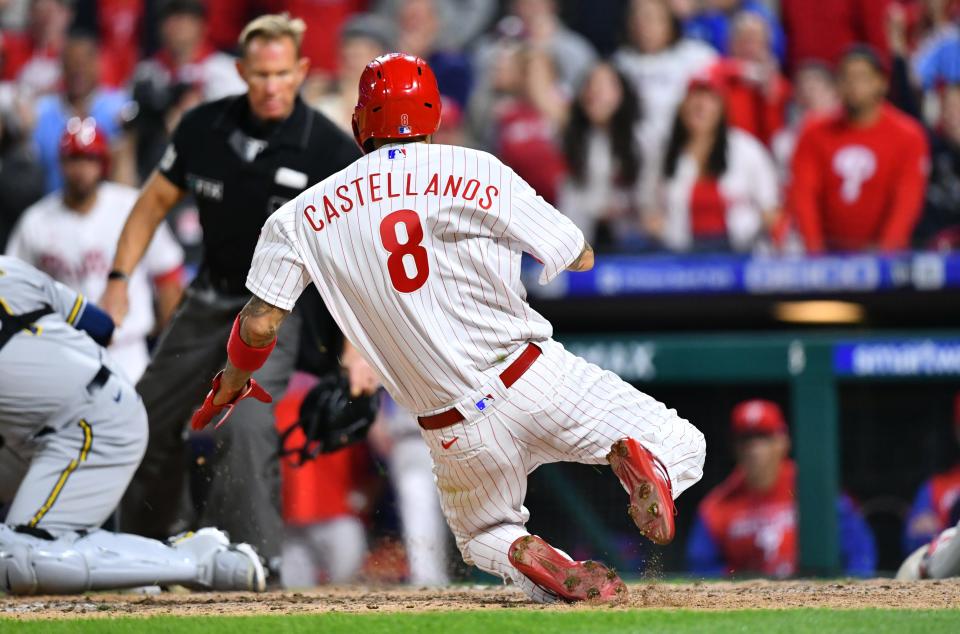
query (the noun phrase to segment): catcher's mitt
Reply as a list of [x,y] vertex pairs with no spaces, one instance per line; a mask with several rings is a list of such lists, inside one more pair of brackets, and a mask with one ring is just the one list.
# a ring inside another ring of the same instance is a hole
[[[379,395],[351,397],[349,379],[337,372],[324,377],[306,396],[301,406],[299,420],[283,432],[280,438],[280,457],[294,456],[299,466],[323,453],[330,453],[365,438],[376,417],[379,403]],[[306,440],[301,447],[288,447],[288,440],[296,429],[301,429]]]

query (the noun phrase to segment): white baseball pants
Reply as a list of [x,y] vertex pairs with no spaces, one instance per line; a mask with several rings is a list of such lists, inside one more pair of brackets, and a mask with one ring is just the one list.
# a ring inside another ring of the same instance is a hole
[[[540,465],[555,462],[604,464],[613,442],[625,437],[635,438],[662,461],[670,476],[674,498],[701,479],[705,455],[704,434],[674,411],[611,373],[571,353],[554,340],[537,343],[544,352],[509,390],[497,378],[454,404],[466,420],[439,430],[421,430],[431,452],[442,507],[464,561],[520,586],[534,601],[549,602],[554,598],[527,579],[508,560],[508,550],[514,541],[524,535],[529,512],[523,505],[529,474]],[[504,362],[504,368],[520,351]]]

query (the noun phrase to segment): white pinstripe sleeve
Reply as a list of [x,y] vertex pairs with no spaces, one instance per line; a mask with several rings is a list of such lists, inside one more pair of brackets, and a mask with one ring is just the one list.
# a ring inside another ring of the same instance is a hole
[[267,303],[287,311],[292,310],[298,298],[311,281],[293,241],[294,225],[292,214],[286,213],[289,206],[284,206],[270,217],[263,227],[253,258],[246,282],[247,289]]
[[526,251],[538,259],[544,266],[538,281],[542,285],[547,284],[568,267],[582,252],[586,244],[584,234],[573,222],[538,195],[534,189],[512,170],[504,168],[511,181],[509,208],[500,212],[500,220],[506,223],[506,234],[521,243]]

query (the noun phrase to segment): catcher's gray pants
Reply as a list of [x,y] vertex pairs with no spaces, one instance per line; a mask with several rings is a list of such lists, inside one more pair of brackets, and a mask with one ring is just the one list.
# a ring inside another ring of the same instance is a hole
[[[99,527],[114,510],[143,454],[146,441],[146,415],[140,399],[129,382],[113,372],[103,385],[65,401],[60,411],[52,415],[35,435],[16,443],[8,442],[0,451],[0,502],[10,502],[5,523],[42,529],[56,535],[69,531],[91,530]],[[0,420],[0,436],[4,426]]]
[[[212,291],[189,288],[184,301],[158,343],[152,360],[137,386],[147,410],[150,433],[146,455],[122,502],[119,519],[121,530],[159,539],[190,526],[216,526],[228,532],[232,541],[251,543],[268,562],[279,556],[284,529],[279,504],[279,466],[276,454],[278,446],[272,407],[249,398],[240,403],[227,423],[214,432],[215,449],[208,465],[211,477],[200,517],[193,518],[186,493],[187,455],[185,440],[188,420],[210,389],[210,381],[226,362],[226,344],[234,319],[250,297],[244,296],[223,297]],[[292,313],[282,326],[276,347],[265,365],[253,375],[279,402],[297,358],[300,326],[299,316]]]

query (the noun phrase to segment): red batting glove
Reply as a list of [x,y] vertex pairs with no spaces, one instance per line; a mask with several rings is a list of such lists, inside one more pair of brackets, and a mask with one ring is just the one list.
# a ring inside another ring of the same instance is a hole
[[253,378],[249,379],[237,395],[229,402],[219,405],[214,405],[213,400],[220,388],[223,371],[221,370],[214,378],[212,382],[212,388],[201,405],[194,413],[191,420],[191,428],[195,431],[202,430],[217,416],[225,409],[226,412],[213,428],[218,429],[231,415],[234,407],[238,402],[246,398],[254,398],[264,403],[272,403],[272,396],[256,382]]

